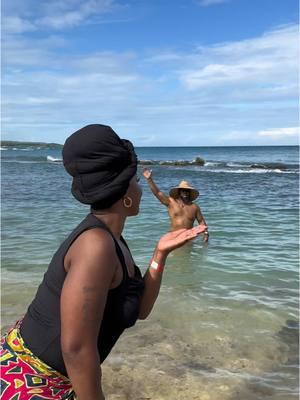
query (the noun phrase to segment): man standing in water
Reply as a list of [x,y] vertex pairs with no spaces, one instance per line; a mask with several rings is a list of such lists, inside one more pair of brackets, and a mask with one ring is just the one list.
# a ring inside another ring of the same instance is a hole
[[[199,191],[192,187],[185,181],[181,181],[178,186],[171,189],[168,196],[161,192],[156,185],[152,177],[152,171],[146,168],[145,167],[143,174],[147,181],[152,192],[158,199],[161,203],[168,207],[168,211],[171,222],[171,230],[173,231],[184,228],[192,228],[196,219],[199,224],[203,224],[207,225],[199,206],[193,202],[199,195]],[[209,237],[208,230],[204,231],[204,241],[207,242]]]

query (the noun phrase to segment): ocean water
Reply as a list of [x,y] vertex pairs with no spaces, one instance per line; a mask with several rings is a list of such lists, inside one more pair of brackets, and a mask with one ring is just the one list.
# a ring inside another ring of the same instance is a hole
[[[290,400],[298,398],[298,326],[299,206],[299,155],[297,147],[232,147],[136,148],[140,160],[151,160],[154,180],[164,193],[184,179],[201,191],[198,201],[209,227],[211,237],[207,246],[200,238],[171,254],[168,259],[160,294],[151,316],[126,332],[103,365],[103,384],[108,399],[196,400]],[[2,329],[6,327],[23,314],[31,300],[53,254],[61,242],[90,210],[73,199],[70,193],[71,180],[62,167],[60,149],[28,147],[2,149]],[[151,193],[145,181],[141,179],[143,194],[140,215],[128,220],[124,235],[129,244],[136,262],[144,272],[159,237],[169,229],[167,210]],[[161,161],[173,161],[184,160],[186,165],[162,165]],[[199,166],[192,163],[196,157],[204,158],[205,166]]]

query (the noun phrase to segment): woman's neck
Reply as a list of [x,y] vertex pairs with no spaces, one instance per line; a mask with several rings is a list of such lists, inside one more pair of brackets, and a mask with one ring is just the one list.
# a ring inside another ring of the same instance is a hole
[[107,214],[104,210],[103,212],[99,211],[91,211],[94,216],[100,220],[105,223],[105,224],[110,230],[115,237],[115,238],[119,239],[122,234],[126,218],[125,216],[121,216],[121,215],[117,213],[107,212]]

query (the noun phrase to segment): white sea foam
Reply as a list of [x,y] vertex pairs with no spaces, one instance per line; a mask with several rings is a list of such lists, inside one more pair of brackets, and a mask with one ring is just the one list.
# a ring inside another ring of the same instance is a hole
[[227,167],[234,167],[232,168],[240,167],[244,168],[246,167],[250,167],[250,164],[248,165],[236,163],[232,162],[234,163],[230,163],[226,164],[229,166]]
[[297,174],[300,172],[297,170],[293,170],[285,171],[278,169],[250,169],[252,170],[246,169],[229,170],[227,169],[213,169],[215,170],[211,170],[211,172],[220,173],[224,173],[243,174],[262,174],[271,173],[290,174]]
[[217,162],[205,162],[205,166],[208,167],[212,167],[217,166],[220,164]]
[[47,161],[52,162],[62,162],[62,159],[58,158],[55,158],[51,156],[47,156]]
[[172,169],[174,169],[182,171],[196,171],[200,173],[217,173],[240,174],[265,174],[269,173],[284,174],[299,174],[299,170],[297,169],[291,170],[269,169],[261,169],[257,168],[253,169],[254,168],[236,169],[223,168],[213,167],[202,167],[196,166],[192,165],[194,166],[172,166]]
[[26,161],[28,160],[20,160],[16,161],[12,161],[20,164],[30,164],[41,163],[41,161],[36,161],[32,160]]

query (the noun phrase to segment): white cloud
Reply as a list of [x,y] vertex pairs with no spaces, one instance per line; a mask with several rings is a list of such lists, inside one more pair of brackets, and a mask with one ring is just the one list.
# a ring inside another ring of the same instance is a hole
[[[25,36],[13,35],[9,35],[3,42],[2,47],[3,61],[3,65],[10,70],[12,69],[17,70],[21,73],[24,68],[32,67],[36,69],[41,67],[55,69],[61,62],[61,57],[56,57],[55,52],[61,48],[67,47],[67,43],[64,38],[56,35],[51,35],[45,38],[34,39],[30,39]],[[5,74],[8,69],[4,69]]]
[[[297,84],[297,26],[278,28],[252,39],[200,47],[188,52],[178,51],[174,48],[155,52],[74,51],[74,46],[70,57],[68,43],[63,34],[39,37],[22,35],[8,35],[3,46],[4,55],[3,90],[5,119],[3,129],[6,138],[22,139],[31,133],[32,140],[39,140],[63,142],[66,135],[86,123],[95,122],[105,122],[120,130],[120,134],[131,139],[138,145],[168,145],[172,139],[172,145],[189,144],[270,144],[275,136],[253,133],[268,131],[275,126],[296,126],[298,89]],[[63,2],[51,3],[50,18],[61,12],[65,16],[75,5],[75,0]],[[276,136],[285,143],[295,143],[297,138],[291,134]],[[35,23],[44,15],[40,8]],[[92,15],[87,10],[84,21],[88,21]],[[82,4],[82,0],[78,0],[76,4]]]
[[258,135],[261,136],[266,136],[275,139],[280,139],[288,137],[299,137],[300,130],[299,127],[288,127],[286,128],[279,128],[263,130],[258,132]]
[[37,20],[36,23],[40,26],[44,26],[55,29],[64,29],[75,26],[79,24],[83,21],[94,15],[104,14],[111,11],[114,3],[110,0],[88,0],[69,4],[69,9],[61,10],[62,6],[62,2],[56,3],[56,7],[52,7],[49,14]]
[[45,97],[40,97],[42,96],[38,97],[34,97],[20,98],[15,97],[15,98],[9,100],[5,100],[2,102],[3,106],[11,105],[14,104],[20,106],[20,105],[24,105],[24,103],[28,105],[41,105],[56,104],[61,102],[61,99],[57,98]]
[[13,33],[18,34],[26,32],[31,32],[36,30],[37,29],[35,25],[31,22],[18,16],[7,16],[2,18],[2,23],[3,31],[6,35],[7,34]]
[[54,30],[63,30],[77,26],[86,23],[90,22],[93,17],[109,13],[121,7],[113,0],[68,0],[60,1],[38,2],[25,1],[21,4],[18,0],[10,0],[9,5],[4,3],[3,12],[3,30],[4,34],[18,34],[42,29],[46,28]]
[[230,1],[228,0],[200,0],[198,3],[199,5],[204,7],[207,6],[215,5],[224,3]]
[[190,90],[194,90],[204,87],[213,87],[221,85],[244,84],[249,85],[250,83],[261,84],[265,86],[273,86],[276,82],[277,86],[289,84],[297,80],[298,27],[294,26],[285,27],[269,32],[261,37],[234,43],[226,43],[214,46],[203,48],[199,48],[199,54],[193,54],[193,67],[185,68],[178,71],[182,83]]

